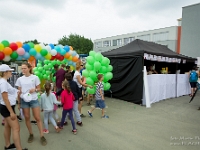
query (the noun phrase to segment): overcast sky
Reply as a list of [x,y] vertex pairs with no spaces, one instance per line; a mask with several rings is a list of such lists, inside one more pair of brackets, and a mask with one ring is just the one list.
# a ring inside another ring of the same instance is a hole
[[129,33],[149,30],[173,26],[177,26],[177,19],[182,18],[182,7],[193,4],[198,3],[198,0],[123,0],[0,0],[0,41],[7,40],[11,42],[32,40],[36,39],[41,42],[48,43],[57,43],[60,38],[65,35],[69,35],[71,33],[82,35],[93,40],[117,35]]

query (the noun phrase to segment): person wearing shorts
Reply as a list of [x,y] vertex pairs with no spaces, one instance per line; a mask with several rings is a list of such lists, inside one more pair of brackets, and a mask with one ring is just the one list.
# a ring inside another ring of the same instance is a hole
[[[16,103],[17,95],[18,90],[12,87],[7,81],[12,75],[13,68],[12,70],[8,65],[2,64],[0,67],[0,113],[4,118],[5,123],[4,128],[4,133],[5,145],[4,149],[11,149],[24,150],[28,150],[25,148],[26,149],[22,149],[21,143],[20,140],[20,128],[15,111],[15,107]],[[10,143],[11,131],[14,143],[12,144]]]
[[[40,139],[41,143],[43,146],[47,144],[47,142],[44,136],[43,131],[43,126],[42,121],[40,115],[41,110],[40,110],[37,92],[40,91],[40,82],[39,78],[35,75],[32,74],[32,68],[30,64],[28,63],[22,63],[22,72],[25,75],[17,79],[15,86],[17,86],[20,92],[18,97],[19,102],[18,103],[18,108],[22,108],[25,119],[26,125],[28,129],[29,133],[28,143],[32,143],[34,139],[32,128],[30,120],[30,109],[32,109],[32,113],[34,117],[37,122],[37,124],[40,134]],[[30,98],[27,98],[27,96],[26,98],[27,93]]]

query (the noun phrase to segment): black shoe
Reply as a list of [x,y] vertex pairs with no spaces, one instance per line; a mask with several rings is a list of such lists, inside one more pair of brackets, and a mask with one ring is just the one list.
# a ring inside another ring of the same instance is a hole
[[25,149],[21,149],[24,150],[29,150],[27,148],[23,148]]
[[80,117],[87,117],[85,115],[81,114]]
[[32,119],[31,123],[37,125],[37,122],[33,120]]
[[10,144],[10,146],[6,148],[6,147],[3,149],[8,150],[12,150],[16,149],[16,147],[14,143],[12,144]]
[[23,119],[19,116],[17,116],[18,121],[21,122],[22,120]]

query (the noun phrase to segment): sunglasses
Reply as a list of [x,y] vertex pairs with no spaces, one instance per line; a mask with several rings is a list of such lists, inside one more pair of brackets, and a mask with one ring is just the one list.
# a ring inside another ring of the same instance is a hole
[[81,66],[83,66],[82,64]]

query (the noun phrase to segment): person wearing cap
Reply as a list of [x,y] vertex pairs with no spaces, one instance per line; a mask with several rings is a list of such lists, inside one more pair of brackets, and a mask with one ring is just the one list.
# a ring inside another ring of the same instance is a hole
[[[12,78],[12,73],[13,69],[11,69],[8,65],[4,64],[3,63],[0,67],[0,108],[0,112],[1,114],[5,119],[4,133],[5,143],[6,145],[4,149],[11,149],[24,150],[28,150],[25,148],[26,149],[22,149],[21,143],[20,140],[20,127],[18,122],[17,117],[15,113],[15,109],[17,94],[18,90],[12,87],[7,81],[11,76]],[[10,142],[11,132],[12,130],[12,135],[14,142],[14,144],[11,144]]]

